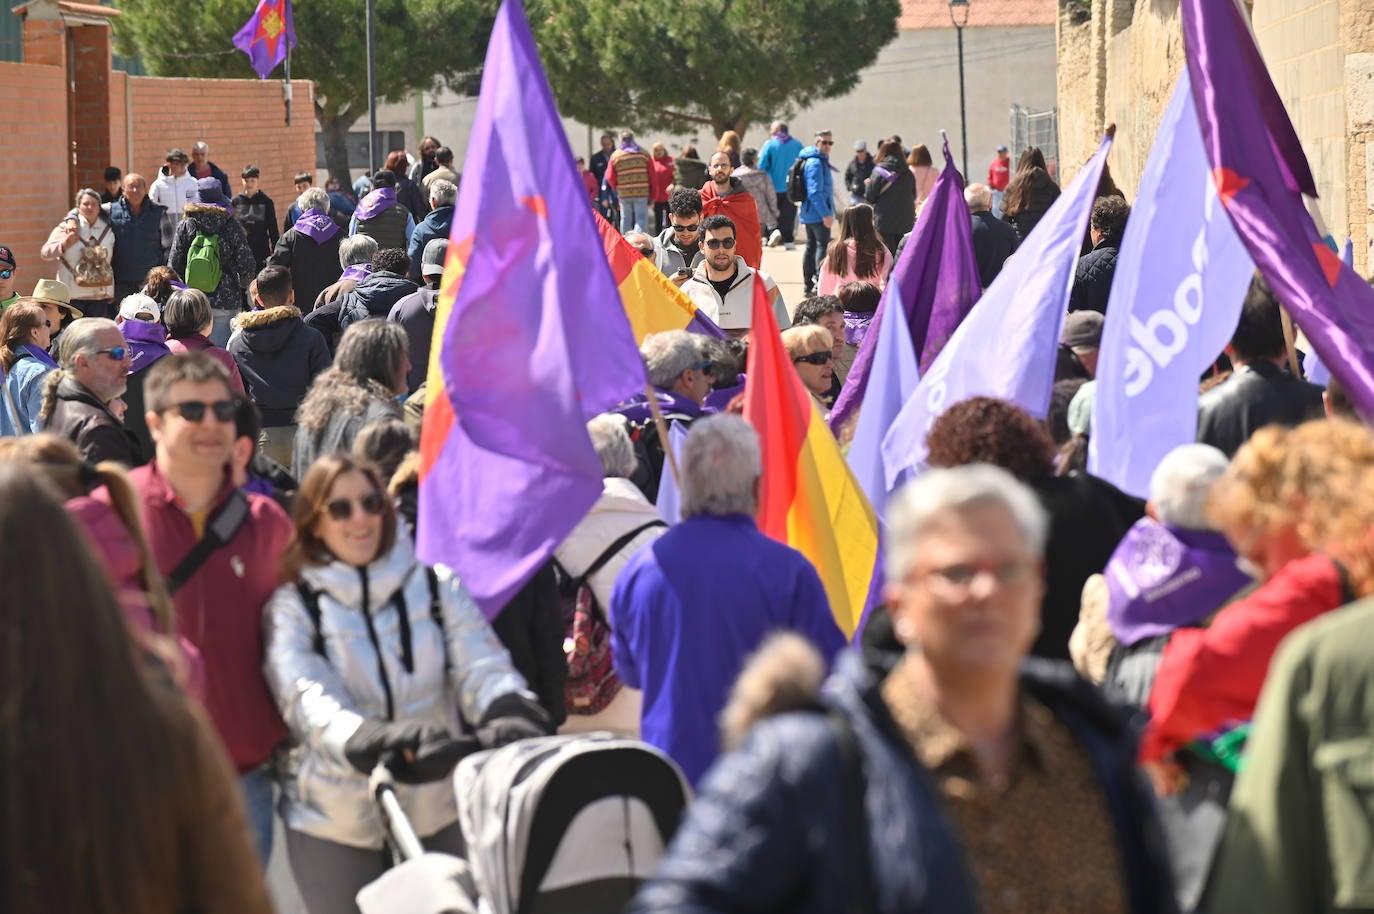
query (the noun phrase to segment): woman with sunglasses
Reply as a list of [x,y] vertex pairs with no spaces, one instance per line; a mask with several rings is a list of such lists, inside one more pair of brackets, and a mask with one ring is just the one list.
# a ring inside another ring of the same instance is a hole
[[41,307],[34,303],[21,301],[7,308],[0,317],[0,374],[3,378],[4,389],[0,401],[0,436],[21,435],[38,431],[45,379],[59,365],[47,352],[53,331],[50,320]]
[[[292,512],[296,536],[283,558],[283,584],[266,608],[266,678],[295,742],[280,769],[289,861],[306,908],[313,914],[353,911],[356,891],[382,874],[385,831],[373,805],[367,775],[383,760],[402,784],[397,793],[405,813],[429,850],[462,853],[454,791],[446,776],[461,757],[475,750],[549,732],[549,721],[470,596],[447,571],[432,571],[417,561],[407,536],[397,536],[397,520],[375,468],[349,455],[335,452],[318,460],[305,475]],[[475,735],[465,731],[464,720],[475,725]]]
[[782,341],[790,356],[798,375],[824,415],[828,409],[821,397],[830,390],[833,377],[833,338],[830,331],[820,325],[803,325],[790,328],[782,332]]

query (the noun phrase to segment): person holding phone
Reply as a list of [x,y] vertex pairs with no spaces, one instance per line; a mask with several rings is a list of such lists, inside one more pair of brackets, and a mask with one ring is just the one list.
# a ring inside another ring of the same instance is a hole
[[700,191],[692,188],[677,188],[670,196],[668,206],[668,227],[654,239],[655,254],[653,258],[656,267],[680,287],[690,278],[691,272],[704,258],[699,247],[701,222],[703,217],[703,203]]

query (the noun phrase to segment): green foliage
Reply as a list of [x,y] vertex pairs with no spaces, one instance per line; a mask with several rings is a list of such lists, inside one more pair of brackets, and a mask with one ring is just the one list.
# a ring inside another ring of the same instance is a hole
[[628,125],[640,129],[682,129],[707,123],[716,131],[744,129],[822,99],[843,95],[855,86],[859,74],[895,36],[901,0],[668,0],[533,0],[527,8],[561,113],[594,125]]

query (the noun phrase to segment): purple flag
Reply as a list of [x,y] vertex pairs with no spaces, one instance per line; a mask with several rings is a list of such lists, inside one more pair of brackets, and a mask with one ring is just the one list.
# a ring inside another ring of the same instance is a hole
[[1300,195],[1316,196],[1311,174],[1294,131],[1240,11],[1232,0],[1182,0],[1181,6],[1187,63],[1205,145],[1220,197],[1246,248],[1277,296],[1363,414],[1374,415],[1374,291],[1323,241]]
[[919,383],[920,376],[907,322],[899,284],[893,283],[874,316],[866,338],[878,338],[868,385],[846,458],[856,478],[880,517],[885,514],[884,506],[889,492],[883,468],[882,441],[892,423]]
[[[891,295],[899,294],[903,302],[913,348],[921,370],[927,369],[983,292],[971,242],[971,217],[963,197],[963,178],[954,165],[946,138],[943,148],[945,165],[892,274],[879,307],[882,311]],[[839,429],[863,400],[876,351],[876,334],[870,331],[861,345],[828,421],[831,429]]]
[[600,496],[603,472],[584,425],[588,419],[645,387],[645,372],[520,2],[504,0],[490,39],[437,311],[422,439],[418,553],[425,562],[451,565],[489,619],[530,579]]
[[949,406],[975,396],[998,397],[1012,402],[1037,417],[1044,417],[1049,404],[1058,347],[1077,258],[1112,138],[1108,133],[1093,156],[1010,259],[924,375],[888,431],[882,446],[887,487],[892,490],[902,476],[923,466],[926,454],[925,439],[930,424]]
[[261,0],[252,16],[234,37],[233,44],[240,50],[249,55],[252,67],[263,80],[286,58],[288,46],[295,48],[296,40],[291,0]]
[[[1318,353],[1311,349],[1310,343],[1303,364],[1303,372],[1307,380],[1324,387],[1328,385],[1331,376],[1331,372],[1322,361]],[[1341,250],[1341,260],[1347,267],[1354,268],[1353,239],[1347,238]]]

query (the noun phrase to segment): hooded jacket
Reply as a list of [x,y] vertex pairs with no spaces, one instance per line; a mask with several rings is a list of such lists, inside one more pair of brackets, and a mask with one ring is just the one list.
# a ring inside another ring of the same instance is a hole
[[[290,268],[295,301],[299,307],[307,311],[311,309],[323,290],[339,280],[343,270],[339,257],[339,249],[343,236],[342,231],[325,232],[329,237],[318,242],[293,224],[278,240],[268,263]],[[327,215],[314,210],[310,214],[323,222],[332,223]]]
[[[734,281],[722,298],[708,278],[704,259],[697,265],[693,274],[681,287],[682,291],[723,330],[742,330],[751,327],[753,308],[753,281],[756,271],[762,278],[766,290],[771,296],[777,287],[771,276],[751,268],[740,255],[735,258],[737,270]],[[790,315],[780,295],[774,300],[774,310],[780,330],[791,326]]]
[[353,323],[370,318],[386,318],[395,304],[401,299],[416,292],[418,288],[417,284],[398,274],[379,269],[360,282],[352,290],[339,298],[339,325],[342,333]]
[[[401,533],[390,551],[362,569],[337,560],[304,567],[300,578],[318,597],[324,655],[315,651],[315,629],[294,581],[277,588],[264,612],[266,633],[265,676],[295,742],[280,773],[285,824],[298,832],[358,848],[382,848],[385,836],[365,775],[356,770],[344,755],[344,745],[365,720],[388,720],[388,688],[394,719],[438,724],[459,736],[462,719],[479,722],[492,702],[501,695],[529,692],[471,596],[447,570],[437,570],[442,629],[431,615],[431,592],[426,569],[416,560],[408,537]],[[397,796],[412,825],[423,838],[458,820],[452,783],[444,780],[422,785],[397,785]]]
[[180,220],[187,205],[194,203],[198,199],[197,188],[197,180],[190,172],[189,168],[179,176],[173,177],[165,164],[160,169],[157,177],[149,188],[148,198],[157,204],[165,207],[174,220]]
[[804,148],[797,158],[805,160],[804,173],[807,190],[807,199],[799,205],[798,222],[803,225],[823,222],[824,218],[834,216],[833,180],[828,156],[813,145]]
[[243,227],[259,271],[265,265],[279,238],[279,231],[277,223],[274,201],[259,189],[252,197],[243,192],[234,196],[231,202]]
[[425,248],[431,240],[449,238],[455,208],[454,204],[435,208],[424,218],[411,234],[407,247],[407,251],[411,264],[408,278],[418,284],[423,282],[422,267],[422,260]]
[[887,156],[874,167],[864,193],[866,201],[873,205],[876,231],[882,235],[903,235],[913,230],[915,221],[916,181],[910,170],[903,161],[894,156]]
[[293,425],[295,412],[316,376],[330,365],[330,352],[322,334],[304,324],[298,307],[287,305],[241,314],[238,319],[237,330],[228,342],[228,350],[238,365],[248,396],[259,406],[263,427],[279,427]]
[[123,425],[138,441],[143,460],[151,458],[155,452],[155,446],[146,423],[144,386],[147,376],[147,369],[158,360],[172,353],[166,343],[166,330],[161,324],[136,320],[125,320],[119,325],[132,354],[132,362],[126,381],[126,388],[123,398],[127,406]]
[[109,460],[129,466],[137,466],[145,459],[123,425],[110,411],[107,405],[69,374],[60,380],[56,392],[56,404],[43,430],[66,438],[74,443],[86,461],[93,463]]
[[[57,364],[47,352],[29,344],[21,347],[19,357],[8,372],[0,371],[0,376],[9,393],[9,400],[0,395],[0,437],[41,431],[40,414],[47,375],[57,368]],[[10,409],[11,401],[18,412],[17,416],[12,415]],[[15,427],[16,420],[23,426],[22,430]]]
[[218,206],[193,203],[186,206],[185,217],[177,228],[169,258],[169,264],[179,276],[184,276],[191,245],[198,233],[219,237],[219,260],[222,274],[220,283],[210,297],[212,308],[239,312],[243,303],[243,291],[256,273],[256,262],[242,227],[231,213]]

